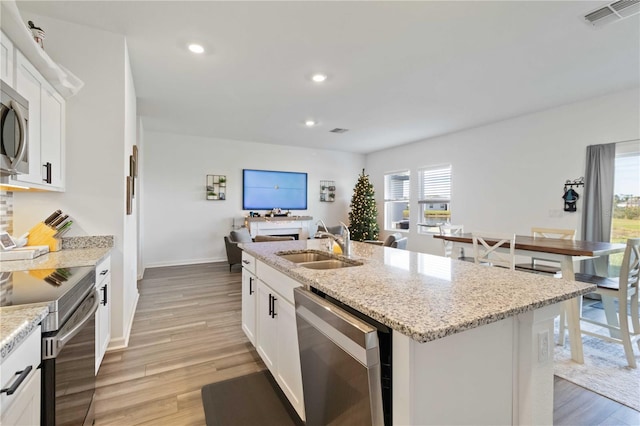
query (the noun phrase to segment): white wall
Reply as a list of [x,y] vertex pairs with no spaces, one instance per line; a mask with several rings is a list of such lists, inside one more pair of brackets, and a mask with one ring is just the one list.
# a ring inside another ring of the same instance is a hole
[[136,240],[130,236],[136,232],[131,218],[125,215],[125,177],[129,171],[130,146],[135,142],[135,96],[128,63],[125,38],[120,35],[46,17],[34,15],[23,11],[22,16],[25,21],[30,19],[47,29],[46,49],[55,61],[61,63],[84,81],[85,85],[77,95],[66,101],[66,193],[14,193],[14,228],[16,233],[22,234],[57,208],[61,209],[75,221],[67,236],[90,235],[115,235],[115,245],[111,253],[112,271],[111,305],[112,311],[111,347],[123,346],[126,342],[137,296],[135,265]]
[[407,169],[411,170],[412,190],[410,207],[411,213],[411,228],[408,233],[409,249],[438,254],[442,252],[441,243],[430,236],[417,234],[416,227],[419,218],[417,170],[422,166],[452,163],[452,223],[465,225],[465,231],[478,230],[500,232],[514,232],[527,235],[533,226],[580,229],[582,205],[579,200],[577,213],[563,212],[563,186],[566,180],[584,176],[586,146],[640,138],[640,92],[637,88],[581,102],[563,106],[416,143],[369,154],[366,160],[367,170],[376,189],[379,212],[383,213],[383,176],[385,172]]
[[[232,229],[233,218],[240,219],[249,212],[242,211],[242,172],[243,168],[308,172],[308,210],[291,212],[298,215],[311,215],[316,220],[323,219],[328,225],[343,221],[347,224],[349,206],[358,175],[364,166],[364,155],[248,142],[178,135],[146,131],[144,153],[144,242],[144,263],[146,267],[227,260],[223,239]],[[205,178],[207,174],[227,175],[227,198],[223,201],[205,200]],[[336,202],[319,202],[320,180],[336,180]]]

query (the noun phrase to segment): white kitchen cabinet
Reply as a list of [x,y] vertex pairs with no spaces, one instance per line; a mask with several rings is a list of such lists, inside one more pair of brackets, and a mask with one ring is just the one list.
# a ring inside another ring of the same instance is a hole
[[258,261],[256,268],[258,278],[256,308],[256,349],[301,419],[305,420],[302,382],[294,303],[293,298],[293,289],[301,284],[270,267]]
[[15,84],[15,90],[29,102],[28,127],[29,146],[28,144],[29,173],[10,177],[10,182],[18,185],[23,184],[33,188],[55,191],[64,191],[65,101],[18,49],[14,50],[16,63]]
[[96,266],[96,290],[99,292],[100,304],[96,313],[96,350],[95,371],[97,375],[101,363],[108,346],[110,339],[110,295],[111,291],[110,284],[110,256],[108,256]]
[[242,329],[252,344],[255,346],[256,342],[255,336],[256,332],[256,302],[257,280],[255,273],[255,259],[251,256],[243,252],[242,287]]
[[36,327],[31,333],[0,365],[0,388],[5,389],[13,387],[15,391],[10,396],[7,391],[0,394],[0,425],[33,425],[40,424],[41,376],[39,365],[41,361],[41,335],[40,328]]
[[0,80],[2,78],[3,84],[7,84],[12,87],[14,87],[14,47],[12,41],[4,33],[0,31]]

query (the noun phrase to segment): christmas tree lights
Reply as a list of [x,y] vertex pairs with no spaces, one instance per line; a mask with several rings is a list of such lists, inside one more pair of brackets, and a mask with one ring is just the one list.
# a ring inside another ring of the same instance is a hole
[[379,236],[379,227],[377,223],[377,209],[375,199],[375,193],[373,185],[370,182],[368,177],[363,169],[362,173],[359,177],[355,187],[351,202],[349,215],[350,225],[349,229],[351,239],[356,241],[373,240],[377,240]]

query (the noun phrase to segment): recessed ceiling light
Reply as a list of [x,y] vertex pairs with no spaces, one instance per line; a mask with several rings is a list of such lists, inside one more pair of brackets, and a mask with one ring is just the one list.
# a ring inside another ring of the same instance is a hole
[[312,127],[316,125],[317,123],[316,121],[312,120],[307,120],[306,119],[305,124],[307,127]]
[[194,53],[199,54],[204,53],[204,49],[205,50],[203,46],[199,44],[189,44],[188,47],[189,50]]
[[317,83],[319,83],[323,82],[327,79],[327,75],[318,73],[312,76],[312,80]]

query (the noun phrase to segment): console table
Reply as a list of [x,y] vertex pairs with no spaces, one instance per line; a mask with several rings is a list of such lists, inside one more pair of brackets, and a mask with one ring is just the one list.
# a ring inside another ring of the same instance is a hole
[[253,239],[258,235],[297,235],[297,239],[304,240],[309,238],[309,228],[312,223],[313,217],[309,216],[288,216],[284,217],[245,217],[245,223]]

